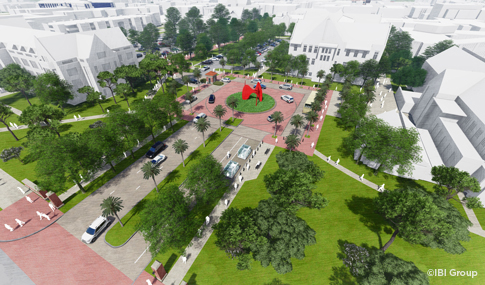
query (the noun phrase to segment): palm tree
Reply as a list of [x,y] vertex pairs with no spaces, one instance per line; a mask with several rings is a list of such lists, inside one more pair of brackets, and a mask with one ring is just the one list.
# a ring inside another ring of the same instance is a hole
[[297,114],[292,117],[290,121],[290,124],[295,127],[295,130],[297,130],[304,125],[304,117],[301,115]]
[[196,67],[197,68],[194,68],[193,75],[198,81],[200,85],[200,81],[199,78],[202,77],[202,73],[200,69]]
[[311,103],[311,109],[317,113],[322,109],[321,103],[323,103],[319,100],[313,100],[315,101]]
[[[226,62],[224,58],[222,58],[219,60],[219,64],[223,67],[221,68],[224,69],[224,67],[226,64]],[[224,70],[224,74],[225,76],[225,72]]]
[[189,92],[188,91],[185,95],[185,100],[188,100],[189,102],[190,107],[191,109],[191,113],[193,113],[192,106],[191,107],[192,100],[194,97],[193,93]]
[[183,75],[182,80],[187,87],[187,92],[189,92],[188,85],[190,82],[190,78],[188,76],[184,76]]
[[303,85],[303,81],[304,77],[308,72],[308,68],[307,66],[303,66],[299,69],[299,73],[303,76],[301,77],[301,81],[300,85]]
[[229,97],[227,100],[227,105],[232,109],[232,113],[233,121],[233,123],[235,119],[234,114],[234,109],[237,107],[238,103],[238,99],[235,97]]
[[311,124],[312,124],[318,120],[318,114],[314,111],[313,110],[305,114],[306,120],[308,121],[308,125],[307,136],[309,131]]
[[213,111],[216,117],[218,117],[220,121],[220,131],[222,131],[222,117],[226,114],[227,110],[221,105],[217,105],[214,109],[214,111]]
[[123,224],[120,219],[117,213],[122,210],[123,206],[122,203],[123,201],[118,197],[109,196],[108,198],[104,199],[102,203],[100,205],[102,212],[102,217],[106,217],[110,215],[115,215],[119,222],[122,228]]
[[207,131],[210,126],[210,122],[204,118],[200,118],[196,123],[196,127],[197,131],[201,132],[203,137],[203,144],[205,148],[205,138],[204,134],[206,130]]
[[291,71],[292,70],[290,65],[288,65],[286,66],[284,72],[285,70],[286,79],[285,77],[285,82],[287,82],[287,78],[289,74]]
[[273,121],[275,124],[275,130],[274,137],[276,137],[277,125],[279,123],[283,121],[284,119],[283,114],[279,111],[275,111],[271,116]]
[[290,151],[290,152],[294,149],[298,147],[300,143],[300,141],[297,137],[296,135],[292,134],[287,137],[286,138],[285,143],[287,147]]
[[155,176],[159,175],[161,171],[159,167],[158,169],[158,166],[154,164],[150,161],[148,161],[142,166],[141,170],[142,170],[144,175],[144,179],[148,180],[148,179],[152,178],[155,184],[158,193],[159,190],[157,184],[155,180]]
[[181,139],[178,139],[178,140],[174,142],[173,147],[175,151],[177,154],[181,154],[182,157],[183,167],[185,167],[184,159],[183,154],[188,148],[188,146],[187,142]]
[[325,76],[325,71],[323,70],[319,70],[317,73],[317,78],[319,78],[319,86],[317,87],[320,87],[320,83],[321,79]]

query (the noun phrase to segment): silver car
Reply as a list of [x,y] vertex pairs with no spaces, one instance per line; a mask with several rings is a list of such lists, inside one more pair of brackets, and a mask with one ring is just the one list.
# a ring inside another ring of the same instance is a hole
[[292,84],[285,83],[287,84],[283,84],[279,86],[279,89],[292,90]]
[[286,102],[289,103],[293,103],[294,101],[293,97],[289,95],[283,95],[282,97],[281,95],[281,99]]
[[202,118],[207,118],[207,115],[205,113],[201,113],[197,115],[193,120],[194,123],[197,123],[198,120]]
[[258,78],[255,78],[251,80],[251,83],[258,83],[258,81],[261,85],[262,84],[262,80]]
[[227,77],[226,77],[221,80],[221,81],[226,83],[230,83],[231,81],[231,79]]

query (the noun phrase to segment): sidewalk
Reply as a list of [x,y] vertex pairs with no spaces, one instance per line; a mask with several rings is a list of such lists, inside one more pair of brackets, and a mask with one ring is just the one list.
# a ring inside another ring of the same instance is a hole
[[[81,117],[81,119],[77,120],[73,118],[74,119],[68,119],[62,120],[59,122],[64,123],[68,123],[87,120],[92,120],[96,119],[103,118],[106,116],[104,115],[94,115],[96,116]],[[29,127],[26,125],[22,125],[18,126],[18,128],[19,129],[10,127],[11,130],[13,131],[21,129],[26,129]],[[6,127],[4,128],[0,128],[0,132],[7,132],[8,130]],[[17,111],[21,112],[20,110]]]

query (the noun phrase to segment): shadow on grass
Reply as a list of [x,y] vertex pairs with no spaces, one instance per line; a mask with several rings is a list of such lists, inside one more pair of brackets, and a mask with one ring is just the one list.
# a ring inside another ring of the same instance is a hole
[[357,285],[357,283],[351,279],[353,279],[353,278],[349,271],[349,269],[344,265],[343,265],[339,267],[335,266],[332,267],[332,271],[333,273],[329,278],[330,283],[328,284],[335,285]]
[[216,132],[218,131],[214,132],[211,136],[210,135],[207,143],[210,143],[214,141],[219,139],[221,135],[220,136],[220,132]]
[[124,221],[124,225],[128,224],[132,217],[136,215],[142,211],[146,205],[147,201],[146,199],[142,199],[132,208],[133,209],[128,212],[132,214],[128,217],[128,219]]
[[197,284],[197,283],[196,279],[197,275],[196,273],[193,273],[190,278],[188,282],[186,283],[189,285],[193,285]]
[[397,183],[398,188],[405,188],[409,187],[417,189],[422,189],[420,190],[428,191],[427,188],[421,185],[414,180],[401,177],[396,177],[398,184]]
[[172,183],[179,179],[181,176],[180,171],[176,169],[172,171],[171,171],[163,181],[165,181],[164,185],[161,187],[163,187],[168,184]]
[[113,111],[121,108],[120,104],[119,106],[119,101],[118,104],[115,104],[110,106],[106,108],[106,110]]
[[192,161],[197,159],[201,157],[201,154],[199,150],[196,150],[190,154],[188,158],[188,161],[186,162],[186,166]]
[[72,124],[64,124],[60,125],[58,129],[59,133],[65,132],[70,130],[73,126]]
[[175,254],[171,254],[171,255],[168,259],[164,264],[164,267],[167,272],[169,272],[171,268],[172,268],[175,263],[177,259],[177,255]]
[[379,214],[375,213],[373,202],[373,198],[364,197],[360,197],[353,195],[351,199],[347,199],[345,202],[348,208],[355,214],[360,216],[360,221],[368,228],[377,235],[380,249],[383,243],[380,234],[383,231],[388,234],[392,234],[393,230],[389,225]]

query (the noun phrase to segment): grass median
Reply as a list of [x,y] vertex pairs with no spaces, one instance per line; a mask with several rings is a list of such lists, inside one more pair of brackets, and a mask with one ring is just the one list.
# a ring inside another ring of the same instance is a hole
[[[354,179],[350,178],[345,174],[316,156],[308,158],[325,171],[325,177],[318,182],[314,191],[320,193],[329,200],[329,205],[322,210],[300,209],[297,215],[306,221],[311,228],[315,230],[317,243],[306,248],[303,260],[292,259],[293,271],[283,275],[276,273],[272,266],[262,267],[258,261],[253,262],[251,271],[241,271],[236,268],[238,260],[230,258],[215,245],[216,239],[215,234],[211,236],[183,279],[190,284],[308,284],[309,276],[318,284],[358,284],[338,257],[339,251],[338,240],[345,240],[358,245],[366,244],[371,247],[379,248],[391,238],[392,230],[388,223],[380,215],[376,214],[372,206],[372,199],[377,196],[377,191]],[[447,254],[444,250],[425,247],[408,243],[398,237],[387,251],[405,260],[414,262],[419,269],[425,272],[431,268],[455,268],[459,270],[474,270],[481,272],[485,267],[480,258],[485,252],[485,245],[482,237],[470,233],[471,241],[462,243],[467,250],[464,254],[458,255]],[[245,182],[230,206],[241,209],[245,207],[256,207],[259,201],[270,197],[265,187],[264,176],[277,171],[276,154],[284,149],[277,147],[270,156],[257,179]],[[431,284],[464,284],[463,279],[430,277]],[[485,283],[485,276],[479,276],[473,279],[474,284]],[[280,283],[270,283],[275,279],[279,279]]]
[[242,123],[243,119],[237,119],[236,117],[235,121],[233,117],[232,117],[230,118],[226,121],[223,123],[226,125],[228,125],[236,127],[241,123]]
[[[114,171],[109,170],[100,176],[84,187],[86,191],[86,194],[79,191],[72,195],[64,201],[64,206],[59,209],[64,213],[65,213],[71,209],[91,194],[132,164],[146,153],[153,143],[149,142],[143,146],[135,152],[135,160],[130,155],[114,166],[116,167],[117,173],[112,172]],[[175,124],[174,123],[173,132],[170,128],[155,138],[158,141],[162,141],[166,139],[189,122],[182,120]]]
[[[221,132],[218,130],[211,135],[206,141],[206,147],[201,145],[185,159],[185,163],[186,167],[183,167],[182,163],[176,168],[163,180],[159,184],[160,191],[164,191],[164,187],[169,184],[180,185],[186,178],[188,171],[188,167],[200,159],[213,152],[219,145],[233,130],[224,127]],[[139,214],[148,201],[154,198],[156,194],[156,190],[155,188],[120,220],[124,223],[124,227],[121,227],[118,222],[106,233],[106,241],[114,246],[118,246],[124,243],[136,231],[140,218]],[[166,270],[169,270],[164,262],[168,259],[163,259],[163,261],[159,259],[164,265]],[[191,213],[195,211],[197,212],[198,207],[195,207]],[[173,159],[179,159],[181,158],[175,157]]]

